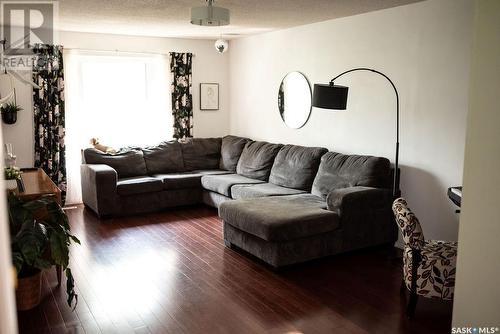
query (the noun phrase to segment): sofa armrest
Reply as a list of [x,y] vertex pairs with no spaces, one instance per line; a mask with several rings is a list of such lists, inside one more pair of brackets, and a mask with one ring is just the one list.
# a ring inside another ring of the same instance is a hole
[[387,189],[357,186],[356,187],[352,187],[337,189],[330,192],[327,197],[327,207],[330,211],[334,211],[340,216],[347,211],[354,210],[364,210],[374,208],[380,208],[384,207],[389,208],[391,207],[391,191]]
[[117,212],[118,195],[117,194],[117,182],[118,176],[116,170],[107,165],[101,164],[81,164],[81,175],[82,197],[83,202],[97,213],[100,217],[110,215]]
[[394,243],[397,239],[397,226],[395,222],[391,207],[392,198],[391,191],[387,189],[357,186],[339,189],[330,192],[327,197],[327,208],[339,215],[343,246],[345,250],[355,249],[383,244]]

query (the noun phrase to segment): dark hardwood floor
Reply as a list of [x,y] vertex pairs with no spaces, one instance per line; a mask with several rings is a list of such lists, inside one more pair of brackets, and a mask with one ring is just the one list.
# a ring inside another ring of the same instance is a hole
[[451,324],[451,303],[420,299],[414,319],[409,320],[404,316],[405,298],[400,295],[400,260],[394,251],[386,248],[371,249],[332,257],[274,272],[260,262],[241,252],[225,248],[222,238],[222,225],[215,210],[204,207],[177,209],[162,213],[101,221],[87,209],[79,207],[68,212],[73,231],[80,239],[83,245],[73,247],[71,261],[79,296],[79,302],[74,312],[66,305],[64,284],[58,289],[54,270],[45,272],[43,278],[43,300],[40,306],[32,310],[18,313],[20,333],[306,333],[449,333]]

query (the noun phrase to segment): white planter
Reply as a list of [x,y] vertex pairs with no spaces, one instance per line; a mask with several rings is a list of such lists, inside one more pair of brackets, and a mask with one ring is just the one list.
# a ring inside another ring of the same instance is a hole
[[5,180],[5,186],[7,190],[13,190],[17,189],[17,181],[15,180]]

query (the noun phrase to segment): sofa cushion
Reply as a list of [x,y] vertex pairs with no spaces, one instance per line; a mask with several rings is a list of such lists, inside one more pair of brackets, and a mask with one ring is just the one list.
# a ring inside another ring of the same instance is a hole
[[85,163],[90,164],[104,164],[109,166],[116,170],[119,178],[124,178],[138,176],[143,176],[147,175],[147,170],[142,151],[138,149],[126,148],[121,150],[115,154],[109,154],[92,148],[84,149],[84,155]]
[[163,184],[163,189],[167,190],[196,188],[201,186],[201,176],[203,176],[199,174],[185,173],[172,173],[168,174],[158,174],[154,175],[155,178],[160,180]]
[[221,148],[221,138],[187,138],[187,139],[180,141],[182,152],[185,170],[189,171],[203,169],[215,169],[219,168],[219,164]]
[[317,172],[321,157],[329,151],[325,148],[313,147],[307,147],[292,145],[286,145],[281,148],[274,161],[269,180],[270,183],[290,188],[299,189],[307,191],[310,191],[315,176]]
[[232,174],[232,173],[226,170],[218,169],[215,169],[211,170],[198,170],[191,172],[194,173],[201,174],[202,176],[205,175],[225,175]]
[[222,203],[219,209],[219,215],[226,223],[238,229],[268,241],[282,241],[293,240],[324,233],[337,229],[339,225],[339,218],[337,214],[331,211],[325,210],[325,202],[319,197],[309,194],[298,195],[245,199],[234,201],[230,201]]
[[288,188],[279,186],[271,183],[261,183],[263,184],[244,185],[238,184],[231,187],[231,193],[233,199],[241,199],[262,197],[271,196],[275,196],[292,195],[296,194],[305,193],[305,191],[301,190]]
[[183,171],[184,167],[181,145],[176,141],[161,142],[158,146],[147,147],[142,149],[148,174],[157,174]]
[[380,188],[390,188],[390,163],[388,159],[380,157],[352,155],[346,155],[333,152],[329,152],[322,156],[318,172],[314,180],[312,190],[312,194],[325,198],[331,190],[342,188],[360,186]]
[[220,170],[221,169],[227,170],[235,173],[237,164],[244,148],[246,144],[251,141],[251,139],[234,136],[229,135],[222,138],[221,151],[221,156],[219,166]]
[[226,196],[231,198],[231,186],[238,184],[253,184],[264,183],[264,181],[248,178],[244,176],[236,174],[229,174],[225,175],[206,175],[201,178],[201,182],[204,189],[212,191]]
[[118,194],[123,196],[137,194],[155,192],[160,191],[164,188],[161,180],[151,177],[132,177],[128,178],[124,178],[117,181],[117,190]]
[[163,183],[163,189],[167,190],[180,189],[201,188],[201,180],[202,176],[207,175],[216,175],[227,174],[227,171],[217,170],[201,170],[203,171],[183,172],[179,173],[159,174],[154,175],[155,178],[160,179]]
[[274,160],[279,151],[283,145],[279,144],[273,144],[260,141],[255,142],[250,142],[246,144],[241,155],[237,165],[237,173],[246,177],[264,181],[268,180]]

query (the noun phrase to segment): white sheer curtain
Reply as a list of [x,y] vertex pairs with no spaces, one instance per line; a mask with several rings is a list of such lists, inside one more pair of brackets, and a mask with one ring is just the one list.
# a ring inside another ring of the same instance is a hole
[[153,145],[161,141],[171,139],[173,134],[173,123],[170,104],[171,99],[169,83],[168,57],[161,55],[90,51],[65,50],[64,55],[66,91],[65,91],[66,107],[66,156],[68,188],[66,202],[70,204],[81,203],[80,167],[81,161],[81,150],[90,146],[90,138],[99,138],[99,143],[114,147]]

